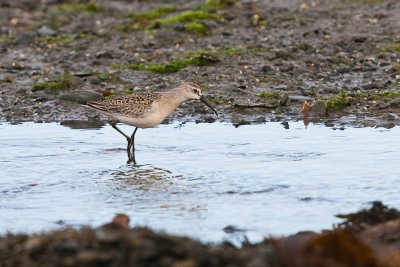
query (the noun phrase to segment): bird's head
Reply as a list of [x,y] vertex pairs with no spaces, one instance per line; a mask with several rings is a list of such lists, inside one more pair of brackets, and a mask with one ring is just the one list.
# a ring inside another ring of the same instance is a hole
[[203,102],[206,105],[213,110],[214,113],[218,116],[218,115],[217,111],[213,108],[209,101],[203,96],[202,90],[200,86],[194,83],[189,82],[182,85],[182,88],[188,100],[199,100]]

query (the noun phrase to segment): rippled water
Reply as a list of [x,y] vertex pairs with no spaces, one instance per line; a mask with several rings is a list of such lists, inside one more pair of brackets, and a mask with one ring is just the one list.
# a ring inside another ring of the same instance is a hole
[[[27,232],[58,228],[60,221],[68,225],[79,226],[84,224],[99,225],[108,221],[117,213],[124,213],[130,216],[133,225],[144,225],[174,233],[199,238],[205,241],[220,241],[231,237],[223,228],[229,225],[248,230],[245,234],[253,241],[260,240],[263,236],[289,234],[302,230],[320,230],[338,222],[334,214],[355,211],[373,200],[382,200],[386,204],[399,208],[400,158],[399,140],[400,126],[389,130],[380,128],[347,128],[343,130],[336,130],[319,125],[304,126],[301,122],[289,122],[289,130],[281,124],[272,122],[258,125],[247,125],[236,128],[228,124],[198,124],[192,123],[163,125],[153,129],[139,130],[137,134],[137,166],[126,165],[125,139],[109,126],[91,129],[72,129],[55,123],[45,124],[26,123],[17,125],[0,124],[0,232]],[[131,127],[120,126],[125,132],[133,131]]]

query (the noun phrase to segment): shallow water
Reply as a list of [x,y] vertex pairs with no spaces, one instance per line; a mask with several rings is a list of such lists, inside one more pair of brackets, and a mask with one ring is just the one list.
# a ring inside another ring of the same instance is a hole
[[[320,230],[340,221],[333,214],[355,211],[374,200],[381,200],[386,204],[399,208],[400,198],[398,186],[400,182],[400,153],[398,142],[400,126],[389,130],[380,128],[347,128],[343,130],[336,130],[319,125],[304,126],[301,122],[289,122],[289,130],[280,123],[271,122],[257,125],[247,125],[236,128],[228,124],[197,124],[193,123],[162,125],[153,129],[139,130],[137,136],[136,166],[126,164],[125,139],[109,126],[91,129],[72,129],[55,123],[43,124],[26,123],[17,125],[0,124],[0,215],[0,232],[27,232],[59,228],[61,223],[76,226],[87,224],[96,226],[109,221],[117,213],[124,213],[130,216],[132,225],[144,225],[174,233],[212,241],[237,238],[221,230],[229,224],[248,231],[244,232],[251,241],[259,241],[263,236],[289,234],[302,230]],[[121,125],[121,129],[129,133],[133,128]]]

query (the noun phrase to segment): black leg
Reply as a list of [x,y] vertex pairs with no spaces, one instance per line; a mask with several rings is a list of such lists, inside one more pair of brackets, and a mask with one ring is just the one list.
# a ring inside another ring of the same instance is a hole
[[110,125],[121,134],[127,138],[127,139],[129,143],[131,138],[119,129],[116,125],[117,122],[110,122]]
[[132,150],[134,153],[135,149],[135,138],[134,140],[135,136],[135,135],[138,129],[138,128],[137,126],[131,136]]
[[[112,121],[114,122],[110,122],[110,125],[121,134],[126,137],[128,145],[127,143],[127,145],[128,163],[132,162],[136,163],[134,155],[134,147],[132,151],[133,144],[132,139],[132,138],[127,135],[119,129],[116,125],[116,123],[119,121]],[[134,132],[135,133],[137,129],[137,127]],[[131,135],[134,136],[134,135],[135,134]]]
[[136,127],[130,138],[131,139],[130,146],[131,146],[131,150],[132,160],[128,160],[128,164],[130,162],[134,162],[132,163],[136,164],[135,155],[135,138],[134,140],[136,132],[138,129],[138,127]]
[[131,163],[132,162],[136,164],[134,152],[132,150],[132,142],[130,141],[128,141],[127,149],[128,159],[127,163]]

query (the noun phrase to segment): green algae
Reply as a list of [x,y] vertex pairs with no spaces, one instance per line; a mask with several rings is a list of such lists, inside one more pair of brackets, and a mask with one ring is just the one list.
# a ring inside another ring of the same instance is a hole
[[230,7],[234,5],[237,1],[235,0],[205,0],[203,4],[199,6],[200,9],[211,10],[216,10],[225,9]]
[[167,5],[159,7],[158,7],[154,9],[147,12],[134,13],[130,13],[126,16],[129,18],[135,21],[148,20],[152,20],[161,18],[172,12],[176,10],[176,6],[172,5]]
[[346,107],[350,106],[354,101],[355,100],[354,97],[349,96],[347,92],[345,91],[342,92],[324,101],[328,109],[343,109]]
[[279,96],[279,93],[278,92],[264,91],[266,92],[257,93],[256,96],[263,98],[275,98]]
[[72,83],[73,76],[71,73],[67,72],[56,77],[54,80],[50,81],[35,83],[33,87],[33,91],[38,91],[48,89],[54,91],[62,91],[71,88],[73,81]]
[[400,43],[392,42],[391,42],[387,44],[383,47],[383,51],[388,52],[400,52]]
[[44,42],[50,44],[57,44],[61,45],[72,42],[75,40],[75,37],[67,35],[58,35],[54,36],[42,36],[38,39],[42,42]]
[[190,64],[198,66],[205,66],[214,64],[218,60],[210,58],[206,54],[202,54],[197,56],[173,60],[169,62],[162,64],[146,64],[142,63],[134,64],[123,65],[119,64],[113,64],[112,67],[118,69],[131,68],[129,69],[144,71],[142,70],[147,70],[158,73],[163,74],[177,72],[182,69],[186,68]]
[[9,44],[13,44],[15,43],[15,39],[5,34],[1,34],[0,37],[0,43]]
[[100,12],[104,10],[104,7],[100,4],[95,1],[91,1],[87,3],[67,3],[55,5],[53,8],[54,9],[61,12],[70,13],[79,13],[84,12],[93,13]]
[[191,23],[187,23],[184,28],[185,31],[191,33],[196,33],[202,35],[206,35],[208,32],[208,27],[201,23],[195,22],[189,22]]
[[385,98],[393,98],[400,97],[400,92],[399,90],[397,91],[385,91],[379,92],[378,96]]
[[[191,51],[186,51],[183,58],[174,59],[168,62],[161,64],[144,64],[146,63],[129,64],[123,65],[125,64],[115,63],[110,66],[115,69],[127,69],[127,68],[141,71],[146,70],[154,72],[163,74],[177,72],[185,68],[189,65],[203,66],[207,66],[215,64],[221,61],[219,55],[232,55],[249,53],[253,53],[268,50],[264,48],[223,48],[225,49],[213,50],[203,50],[203,49]],[[181,54],[176,53],[176,57]]]
[[217,20],[222,18],[222,16],[218,14],[215,14],[211,13],[201,10],[188,10],[167,18],[163,19],[157,19],[155,22],[156,25],[167,25],[180,22],[192,22],[200,20]]

